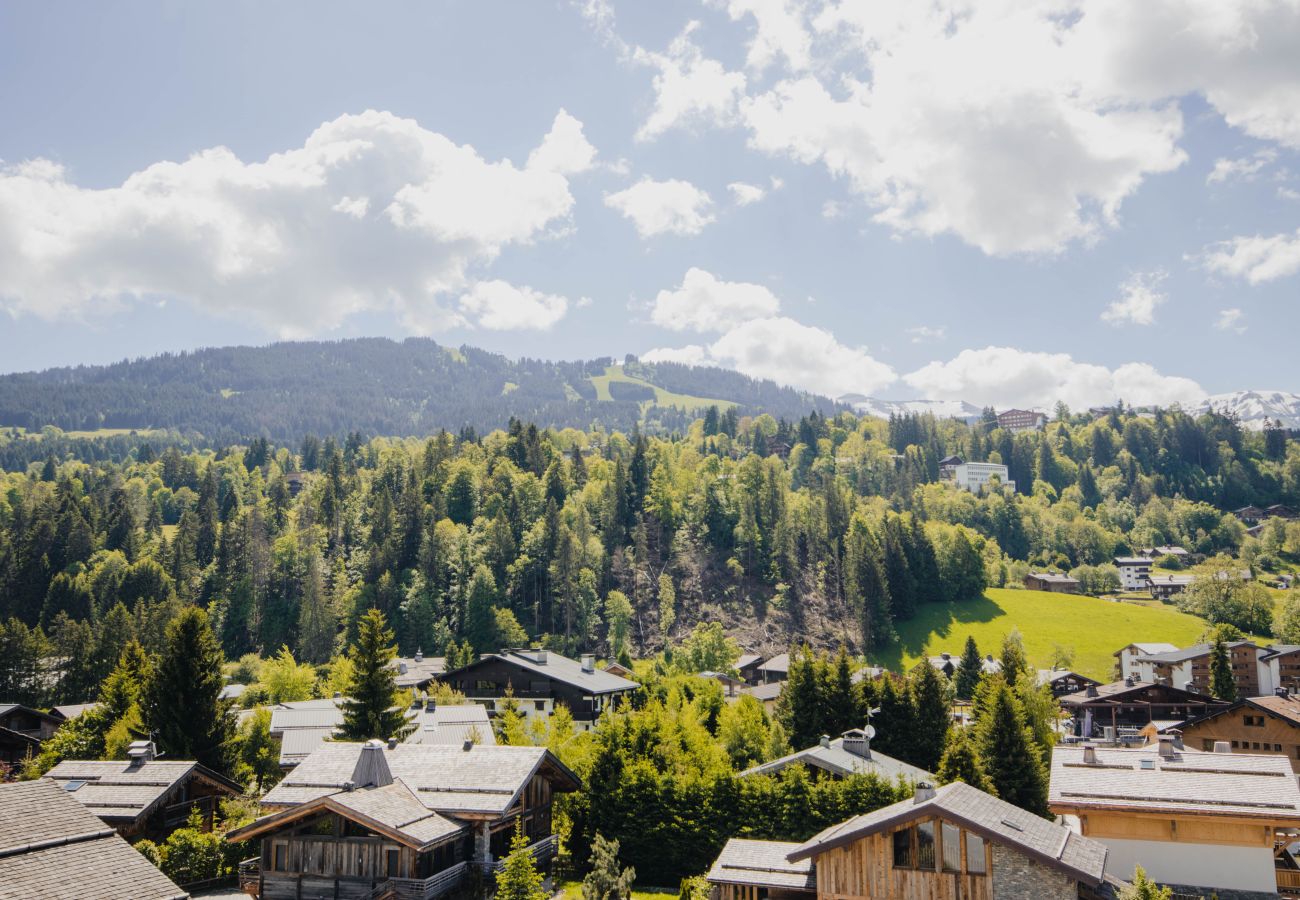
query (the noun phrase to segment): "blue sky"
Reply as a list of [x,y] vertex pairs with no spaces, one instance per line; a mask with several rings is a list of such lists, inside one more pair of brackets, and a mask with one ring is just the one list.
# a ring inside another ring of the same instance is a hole
[[422,334],[517,355],[570,358],[629,354],[718,364],[825,392],[966,399],[976,403],[1194,402],[1207,393],[1249,388],[1300,390],[1295,353],[1300,252],[1300,8],[1283,0],[1103,0],[1099,2],[748,0],[636,3],[465,0],[424,3],[4,4],[0,18],[0,372],[106,361],[192,347],[293,338]]

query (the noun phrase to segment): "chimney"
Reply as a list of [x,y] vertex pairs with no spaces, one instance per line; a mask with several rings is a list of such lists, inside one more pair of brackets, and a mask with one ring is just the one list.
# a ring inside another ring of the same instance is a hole
[[914,805],[918,805],[934,799],[936,793],[934,787],[929,783],[924,781],[916,783],[914,795]]
[[1275,696],[1285,699],[1289,697],[1288,691],[1286,687],[1282,686],[1275,689]]
[[144,740],[130,742],[127,752],[130,768],[136,768],[156,758],[156,747],[152,741]]
[[385,743],[377,739],[371,739],[365,742],[357,758],[351,780],[359,787],[381,787],[392,783],[392,776],[385,755]]
[[581,670],[585,673],[593,673],[595,665],[595,658],[593,654],[583,654],[581,657]]
[[466,738],[462,745],[462,752],[468,752],[473,749],[474,743],[472,739]]
[[1127,687],[1131,687],[1135,685],[1135,682],[1132,676],[1126,676],[1125,680],[1125,684]]
[[1084,744],[1082,748],[1083,752],[1082,760],[1085,765],[1093,765],[1097,764],[1096,747],[1092,744]]
[[339,700],[343,698],[341,692],[335,691],[332,696],[334,700]]
[[407,674],[408,668],[406,662],[399,662],[398,671],[399,669],[399,674]]
[[526,655],[536,664],[541,665],[546,665],[547,661],[547,651],[539,647],[534,647],[529,650]]
[[437,706],[437,702],[435,698],[431,696],[426,698],[425,709],[428,712],[433,712]]
[[1085,690],[1085,696],[1089,698],[1095,698],[1099,696],[1097,686],[1093,684],[1088,684]]
[[422,649],[418,648],[415,655],[413,660],[418,663],[423,661]]
[[1231,752],[1231,747],[1229,741],[1215,741],[1214,743],[1213,752],[1217,754],[1227,754]]
[[1172,735],[1165,734],[1158,737],[1158,750],[1159,756],[1163,759],[1170,759],[1174,758],[1176,749],[1174,745],[1174,740]]
[[862,729],[853,729],[842,733],[842,746],[845,751],[865,759],[871,760],[869,733]]
[[397,737],[390,737],[387,742],[388,750],[396,750],[398,743]]
[[819,741],[819,745],[824,748],[828,748],[830,745],[830,739],[828,735],[822,735]]

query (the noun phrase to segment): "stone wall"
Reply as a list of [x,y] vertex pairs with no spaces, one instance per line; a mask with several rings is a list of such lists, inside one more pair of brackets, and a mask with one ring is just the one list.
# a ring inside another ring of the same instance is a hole
[[1014,850],[995,843],[992,847],[993,900],[1078,900],[1078,885],[1073,879]]

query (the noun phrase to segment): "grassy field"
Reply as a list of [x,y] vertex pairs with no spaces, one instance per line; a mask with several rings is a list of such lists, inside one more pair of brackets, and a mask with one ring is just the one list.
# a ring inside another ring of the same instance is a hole
[[[666,900],[670,897],[676,897],[680,894],[678,889],[634,886],[631,894],[632,900]],[[562,893],[565,900],[582,900],[582,882],[577,880],[562,881],[556,885],[557,893]]]
[[654,385],[642,379],[626,374],[621,366],[615,365],[607,367],[604,375],[590,376],[590,380],[596,389],[597,400],[606,401],[612,400],[609,389],[611,381],[640,385],[652,389],[655,393],[654,403],[659,406],[678,406],[689,410],[702,409],[716,405],[722,411],[735,405],[735,402],[675,393]]
[[896,671],[909,667],[923,657],[946,652],[959,655],[968,635],[974,637],[982,653],[998,654],[1003,636],[1018,627],[1032,666],[1048,667],[1055,645],[1073,649],[1073,668],[1080,673],[1109,682],[1116,650],[1130,642],[1166,642],[1181,646],[1192,645],[1205,627],[1203,620],[1167,607],[1150,607],[1080,596],[1022,590],[990,589],[980,601],[924,606],[913,620],[899,623],[899,645],[871,656],[873,662]]

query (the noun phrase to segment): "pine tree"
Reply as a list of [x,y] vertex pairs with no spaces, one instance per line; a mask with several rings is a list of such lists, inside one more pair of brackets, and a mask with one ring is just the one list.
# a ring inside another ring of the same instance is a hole
[[970,700],[974,695],[983,673],[983,660],[973,636],[968,635],[954,680],[955,694],[960,700]]
[[1229,652],[1224,641],[1220,639],[1214,642],[1211,653],[1210,668],[1211,692],[1214,697],[1229,702],[1237,700],[1237,689],[1233,674]]
[[865,724],[859,699],[859,693],[853,681],[849,657],[843,645],[841,645],[827,678],[826,716],[828,734],[840,734],[852,728],[858,728]]
[[618,839],[608,840],[597,832],[592,844],[590,863],[590,870],[582,882],[582,900],[630,900],[632,887],[635,877],[635,870],[631,867],[621,868],[618,857],[620,846]]
[[974,744],[965,728],[953,728],[949,732],[945,749],[936,773],[941,784],[945,784],[960,781],[988,793],[995,793],[993,786],[985,773]]
[[408,729],[396,688],[396,672],[389,664],[395,657],[394,636],[381,612],[371,609],[360,619],[358,626],[358,637],[349,654],[354,670],[347,697],[342,705],[344,721],[340,730],[344,739],[356,741],[378,738],[401,737]]
[[517,820],[515,833],[511,840],[510,851],[496,877],[496,888],[495,895],[498,900],[547,900],[547,894],[543,887],[543,878],[536,868],[535,860],[528,848],[528,841],[522,829],[522,820]]
[[322,572],[323,564],[319,551],[313,548],[308,551],[298,617],[298,652],[304,661],[318,664],[327,662],[333,654],[335,640],[338,630],[338,617],[326,589]]
[[1018,629],[1013,628],[1011,632],[1005,636],[1002,645],[1000,661],[1000,671],[1005,682],[1009,685],[1016,684],[1021,673],[1028,670],[1028,665],[1022,638]]
[[222,669],[224,659],[220,645],[212,631],[207,613],[195,606],[186,609],[167,626],[162,652],[145,681],[141,704],[144,722],[155,738],[159,751],[176,760],[192,760],[224,774],[231,773],[234,757],[235,720],[231,713],[233,701],[220,699],[224,684]]
[[1004,800],[1043,817],[1051,817],[1047,805],[1047,780],[1041,759],[1014,694],[1006,684],[998,681],[992,689],[987,708],[977,727],[977,739],[980,761],[997,795]]
[[935,771],[944,752],[951,721],[949,704],[946,693],[944,681],[928,661],[923,660],[914,668],[911,676],[910,691],[913,705],[912,752],[910,762],[928,771]]
[[790,654],[790,665],[787,682],[780,695],[778,702],[778,716],[789,734],[789,738],[794,747],[803,748],[815,745],[825,733],[826,721],[825,699],[817,659],[809,647],[805,645]]
[[909,697],[906,682],[898,682],[888,673],[880,679],[877,702],[879,711],[872,720],[877,730],[875,742],[881,753],[906,760],[912,757],[913,716],[914,708]]

